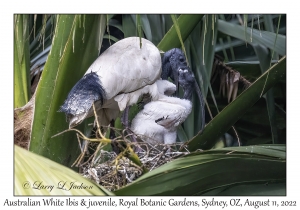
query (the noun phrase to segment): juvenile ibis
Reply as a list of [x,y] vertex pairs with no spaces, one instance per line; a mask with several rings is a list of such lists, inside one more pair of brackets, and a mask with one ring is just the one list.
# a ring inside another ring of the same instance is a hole
[[178,81],[184,91],[183,99],[178,98],[170,96],[176,91],[176,86],[172,83],[167,80],[158,80],[156,81],[160,95],[156,101],[152,101],[145,105],[143,110],[138,113],[132,121],[131,130],[144,141],[151,144],[172,144],[176,142],[177,133],[177,129],[180,124],[183,123],[191,112],[192,108],[192,93],[195,81],[195,79],[191,71],[187,69],[183,70],[179,69],[178,74],[179,72]]

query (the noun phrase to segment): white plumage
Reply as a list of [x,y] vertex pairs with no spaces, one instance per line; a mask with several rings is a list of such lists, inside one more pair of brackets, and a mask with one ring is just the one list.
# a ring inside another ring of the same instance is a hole
[[172,83],[166,80],[157,80],[156,83],[160,94],[156,101],[152,101],[145,105],[143,110],[138,113],[132,121],[131,130],[143,140],[151,144],[172,144],[176,142],[177,132],[177,128],[181,123],[185,121],[188,116],[191,112],[192,108],[192,104],[190,100],[182,99],[175,97],[167,96],[173,94],[176,90],[176,86]]
[[108,125],[111,120],[117,118],[120,112],[130,105],[136,103],[141,94],[150,93],[153,99],[157,99],[158,93],[155,82],[161,76],[161,58],[159,50],[149,41],[142,38],[140,41],[139,37],[128,37],[117,42],[100,55],[89,68],[82,79],[77,82],[70,92],[67,98],[59,111],[65,112],[69,121],[69,127],[73,127],[79,124],[85,119],[94,115],[92,106],[94,102],[101,125]]
[[159,51],[155,45],[146,39],[141,38],[141,47],[140,44],[140,39],[137,37],[129,37],[119,41],[110,47],[99,56],[89,68],[85,74],[92,72],[97,73],[104,88],[106,93],[106,98],[110,99],[121,93],[127,93],[135,91],[152,84],[161,76],[161,57]]

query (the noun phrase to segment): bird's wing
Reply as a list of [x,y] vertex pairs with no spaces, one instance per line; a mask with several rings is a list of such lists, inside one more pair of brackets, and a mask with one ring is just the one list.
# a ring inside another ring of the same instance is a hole
[[87,73],[92,72],[96,72],[99,76],[107,95],[108,99],[112,98],[121,93],[130,93],[148,85],[152,84],[161,76],[161,57],[159,51],[155,45],[146,39],[141,39],[142,45],[141,47],[139,37],[130,37],[121,40],[112,45],[97,58],[87,71]]
[[167,132],[165,128],[155,123],[154,119],[147,119],[147,115],[146,117],[142,112],[139,112],[132,121],[131,126],[131,130],[144,141],[152,144],[163,143],[164,143],[164,133]]
[[156,123],[166,128],[166,129],[170,129],[174,127],[177,127],[180,123],[181,122],[183,121],[180,114],[175,114],[177,115],[172,115],[162,116],[162,117],[155,120]]
[[135,104],[143,94],[147,94],[148,92],[151,96],[151,97],[156,99],[159,98],[159,94],[156,83],[155,83],[151,85],[146,85],[146,86],[133,92],[120,94],[114,97],[114,99],[118,104],[121,111],[122,111],[128,106]]
[[64,102],[64,104],[60,107],[59,111],[64,112],[68,115],[77,115],[88,112],[92,106],[93,102],[96,101],[100,100],[102,105],[105,98],[105,91],[101,85],[100,81],[97,74],[93,72],[88,74],[87,74],[76,83],[76,84],[69,93],[67,98]]
[[[184,106],[180,104],[169,103],[165,101],[152,101],[144,107],[143,114],[148,117],[153,119],[156,123],[166,128],[167,129],[175,128],[176,127],[186,120],[186,119],[190,113],[192,108],[192,104],[190,102],[190,106]],[[189,102],[185,100],[181,100],[185,102]]]
[[164,80],[160,79],[156,81],[157,86],[159,93],[167,96],[171,96],[176,90],[176,86],[172,83],[167,80]]
[[166,80],[160,80],[162,79],[158,80],[154,83],[150,85],[147,85],[144,87],[135,91],[128,93],[124,93],[117,95],[114,99],[118,104],[121,111],[122,111],[128,106],[135,104],[141,96],[145,94],[149,94],[150,95],[152,100],[155,101],[162,97],[164,97],[163,94],[170,95],[174,93],[176,89],[176,86],[172,83]]

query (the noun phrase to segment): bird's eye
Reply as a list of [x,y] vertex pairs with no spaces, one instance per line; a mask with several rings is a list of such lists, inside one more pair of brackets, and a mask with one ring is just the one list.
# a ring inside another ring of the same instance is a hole
[[186,60],[182,57],[180,57],[179,60],[180,62],[184,62]]

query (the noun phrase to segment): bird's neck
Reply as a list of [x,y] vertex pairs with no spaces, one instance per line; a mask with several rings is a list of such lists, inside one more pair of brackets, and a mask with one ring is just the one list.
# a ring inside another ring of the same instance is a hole
[[191,87],[187,88],[184,90],[183,100],[184,99],[191,101],[192,100],[192,96],[193,90],[192,92],[193,88]]
[[171,74],[171,67],[170,63],[164,62],[162,65],[162,70],[161,77],[163,80],[167,80],[169,76],[170,78]]

